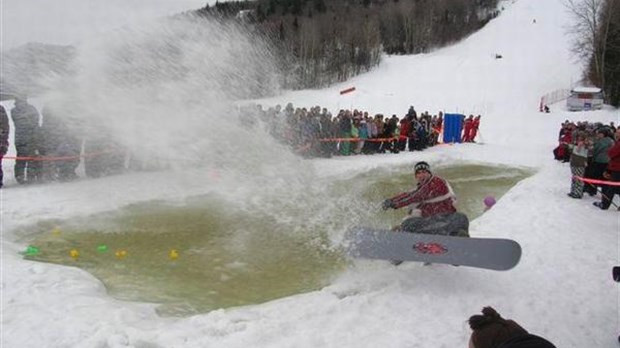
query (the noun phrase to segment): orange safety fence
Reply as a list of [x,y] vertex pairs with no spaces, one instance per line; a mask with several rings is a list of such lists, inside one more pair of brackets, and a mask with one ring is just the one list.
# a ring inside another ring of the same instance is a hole
[[80,155],[70,156],[30,156],[26,157],[22,156],[21,157],[17,156],[5,156],[1,159],[9,159],[25,161],[56,161],[77,160],[83,158],[100,156],[106,154],[114,153],[118,153],[118,150],[106,150],[108,151],[103,151],[92,153]]
[[620,182],[616,182],[610,181],[601,180],[585,178],[578,176],[574,176],[574,178],[575,178],[586,183],[593,184],[603,185],[616,186],[620,186]]
[[365,139],[359,138],[329,138],[319,139],[320,142],[357,142],[361,141],[370,142],[387,142],[407,139],[407,137],[401,136],[403,137],[381,138],[369,138]]

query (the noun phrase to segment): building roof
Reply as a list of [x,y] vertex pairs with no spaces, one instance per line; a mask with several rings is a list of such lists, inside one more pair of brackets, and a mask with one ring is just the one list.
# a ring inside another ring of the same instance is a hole
[[601,89],[597,87],[575,87],[571,90],[574,92],[581,93],[597,93],[601,92]]

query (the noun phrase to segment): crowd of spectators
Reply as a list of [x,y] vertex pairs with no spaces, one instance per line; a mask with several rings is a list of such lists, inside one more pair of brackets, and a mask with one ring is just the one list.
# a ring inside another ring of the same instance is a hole
[[[419,114],[412,105],[400,118],[394,114],[389,118],[380,113],[372,115],[367,111],[342,109],[334,117],[330,111],[319,106],[308,108],[295,107],[289,102],[284,109],[279,105],[265,109],[260,105],[247,105],[238,110],[239,122],[246,127],[263,127],[266,132],[296,153],[306,158],[397,153],[404,151],[420,151],[439,144],[445,117],[441,111],[434,115],[424,112]],[[14,144],[16,151],[14,172],[16,181],[20,184],[27,184],[54,181],[69,181],[77,178],[76,169],[82,160],[86,176],[93,177],[120,173],[132,165],[127,151],[112,143],[111,137],[101,136],[77,137],[67,125],[67,121],[51,108],[44,106],[40,112],[24,98],[17,98],[10,112],[14,127]],[[463,117],[462,142],[473,142],[477,135],[480,117]],[[8,148],[9,123],[6,110],[0,105],[2,113],[0,153],[0,163]],[[0,175],[0,188],[2,183]]]
[[[124,154],[117,151],[104,151],[110,147],[110,142],[108,138],[98,139],[90,136],[86,139],[76,136],[74,131],[69,128],[64,119],[49,107],[44,107],[40,112],[24,98],[15,98],[14,106],[10,111],[10,117],[13,122],[14,130],[14,145],[16,150],[14,171],[15,179],[19,184],[29,184],[56,181],[70,181],[79,177],[75,172],[83,157],[86,176],[95,177],[120,171],[124,165]],[[2,159],[7,153],[9,145],[9,118],[5,108],[0,105],[0,167]],[[2,173],[0,168],[0,186],[2,187]],[[85,155],[81,156],[83,150]]]
[[[242,111],[242,116],[250,113],[257,114],[269,134],[279,141],[305,157],[325,157],[383,153],[398,153],[402,151],[421,151],[429,147],[439,144],[444,118],[441,110],[435,116],[425,112],[418,114],[413,106],[400,118],[394,114],[388,117],[380,113],[372,115],[367,111],[355,109],[340,109],[335,117],[325,108],[318,106],[307,108],[294,107],[291,102],[283,108],[279,105],[265,109],[260,105],[253,105]],[[462,140],[466,142],[473,142],[476,136],[481,116],[474,118],[471,114],[469,118],[465,118]]]
[[612,204],[614,194],[618,193],[618,186],[585,181],[582,179],[587,179],[603,181],[620,181],[620,131],[612,121],[609,125],[584,121],[575,123],[567,120],[561,126],[558,137],[558,145],[553,152],[556,160],[570,164],[572,177],[571,182],[571,190],[567,195],[572,198],[581,199],[585,193],[591,196],[596,196],[600,186],[602,198],[601,202],[594,202],[595,206],[605,210]]

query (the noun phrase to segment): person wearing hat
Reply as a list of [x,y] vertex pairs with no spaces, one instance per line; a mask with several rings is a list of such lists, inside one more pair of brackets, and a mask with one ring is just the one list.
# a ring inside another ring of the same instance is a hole
[[[585,173],[585,177],[598,180],[604,180],[603,174],[605,171],[609,161],[608,151],[614,144],[613,134],[609,127],[599,127],[596,131],[596,139],[594,142],[592,149],[592,161],[589,163]],[[590,184],[586,184],[584,189],[591,197],[597,194],[597,186]]]
[[421,161],[414,166],[417,187],[412,191],[401,193],[384,201],[382,205],[383,210],[396,209],[409,206],[409,214],[396,229],[417,233],[450,235],[468,237],[468,230],[469,222],[466,215],[458,212],[455,206],[455,196],[452,189],[446,180],[438,176],[432,174],[429,163]]
[[498,312],[491,307],[484,307],[482,310],[482,315],[477,314],[470,317],[468,321],[472,332],[469,342],[469,348],[557,348],[551,342],[541,337],[531,334],[517,323],[512,320],[502,318]]
[[[609,157],[609,161],[603,176],[605,180],[615,182],[620,182],[620,127],[615,132],[615,137],[616,141],[612,147],[607,152]],[[605,185],[602,190],[602,200],[599,202],[593,202],[593,205],[603,210],[607,210],[612,203],[615,194],[620,194],[620,186],[614,185]]]

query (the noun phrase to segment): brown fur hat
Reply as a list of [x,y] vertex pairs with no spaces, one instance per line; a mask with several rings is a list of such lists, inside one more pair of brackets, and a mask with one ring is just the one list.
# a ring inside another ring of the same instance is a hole
[[493,348],[497,347],[503,342],[514,337],[527,334],[528,332],[515,322],[511,320],[507,320],[503,318],[491,307],[484,307],[482,311],[482,315],[474,315],[469,318],[469,324],[472,330],[473,330],[470,341],[474,348]]

